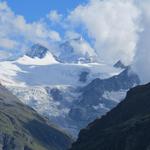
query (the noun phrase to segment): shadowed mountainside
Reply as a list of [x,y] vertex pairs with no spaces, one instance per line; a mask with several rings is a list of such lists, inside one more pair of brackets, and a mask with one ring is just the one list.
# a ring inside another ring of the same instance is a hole
[[64,150],[68,149],[72,141],[71,138],[61,131],[48,123],[47,121],[37,114],[34,110],[23,104],[14,96],[6,89],[0,85],[0,149],[3,150]]
[[95,120],[93,123],[89,124],[89,126],[85,129],[81,130],[78,140],[74,143],[71,149],[72,150],[150,150],[150,84],[146,84],[148,85],[138,86],[132,89],[128,92],[126,97],[124,101],[123,101],[115,108],[109,112],[104,116],[100,119]]

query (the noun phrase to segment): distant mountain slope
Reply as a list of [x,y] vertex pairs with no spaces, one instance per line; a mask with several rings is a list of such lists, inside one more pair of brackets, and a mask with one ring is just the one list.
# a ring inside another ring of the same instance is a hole
[[89,126],[85,129],[81,130],[79,137],[76,143],[74,143],[71,149],[72,150],[150,150],[150,84],[146,84],[148,85],[138,86],[132,89],[128,92],[126,97],[124,101],[122,101],[119,105],[104,116],[100,119],[95,120],[93,123],[89,124]]
[[35,112],[34,110],[23,104],[14,96],[7,90],[4,87],[0,86],[0,149],[3,150],[66,150],[70,145],[72,141],[69,136],[68,136],[64,133],[51,125],[44,119]]

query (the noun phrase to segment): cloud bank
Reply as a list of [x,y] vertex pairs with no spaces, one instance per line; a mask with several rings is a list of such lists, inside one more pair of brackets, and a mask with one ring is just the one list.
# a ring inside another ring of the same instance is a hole
[[94,47],[96,50],[100,61],[104,61],[106,63],[113,64],[120,59],[124,64],[132,66],[133,71],[137,73],[140,77],[141,83],[146,83],[150,82],[150,67],[149,69],[150,63],[150,1],[146,0],[140,1],[142,0],[91,0],[88,4],[79,6],[71,12],[68,18],[74,28],[79,27],[83,27],[87,32],[89,36],[94,39]]
[[139,9],[136,7],[132,0],[91,0],[88,4],[79,6],[74,10],[69,15],[68,19],[72,24],[77,26],[82,25],[87,30],[89,37],[93,38],[94,40],[94,46],[99,56],[99,60],[109,63],[114,63],[120,59],[121,60],[126,64],[130,64],[132,62],[135,52],[135,48],[138,37],[137,33],[139,29],[138,22],[138,20],[140,13]]
[[136,51],[132,66],[133,70],[138,74],[140,78],[142,83],[146,83],[150,82],[150,10],[150,1],[148,0],[144,0],[146,1],[139,2],[138,5],[142,11],[141,18],[141,22],[142,32],[139,33],[139,40],[136,47]]

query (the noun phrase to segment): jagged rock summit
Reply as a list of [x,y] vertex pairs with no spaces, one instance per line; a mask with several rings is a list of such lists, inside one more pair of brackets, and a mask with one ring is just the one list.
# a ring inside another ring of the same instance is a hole
[[89,63],[96,62],[97,57],[95,52],[93,48],[81,37],[76,38],[67,40],[59,45],[60,55],[59,53],[58,59],[62,62],[67,63],[65,62],[70,63]]

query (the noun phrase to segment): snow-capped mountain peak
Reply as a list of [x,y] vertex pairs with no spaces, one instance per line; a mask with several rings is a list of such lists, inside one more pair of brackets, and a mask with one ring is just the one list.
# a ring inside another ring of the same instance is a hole
[[96,62],[96,54],[94,49],[81,37],[73,39],[70,39],[64,42],[59,45],[60,54],[59,54],[58,58],[61,62],[70,63],[87,63]]
[[128,67],[124,65],[121,61],[120,59],[119,61],[117,61],[114,65],[115,68],[119,68],[126,69]]
[[54,51],[52,55],[51,51],[48,48],[40,44],[35,44],[27,51],[26,56],[27,56],[33,59],[38,58],[38,59],[42,59],[48,54],[46,53],[51,53],[52,56],[53,54],[54,59],[60,62],[65,63],[90,63],[97,62],[97,56],[95,51],[88,43],[88,42],[81,37],[77,37],[79,38],[75,38],[67,40],[62,43],[58,44],[59,45],[57,51]]
[[32,58],[26,55],[25,55],[17,60],[16,59],[16,63],[24,65],[47,65],[54,64],[58,63],[54,56],[49,52],[48,51],[44,58],[37,58],[39,57]]
[[18,60],[16,62],[20,64],[29,65],[45,65],[57,63],[59,62],[57,61],[55,56],[48,50],[49,49],[40,44],[34,44],[27,52],[23,57],[18,58]]
[[40,58],[40,59],[45,57],[48,51],[48,48],[47,48],[40,44],[35,44],[30,48],[31,49],[27,51],[26,55],[29,57],[33,58],[37,57]]

